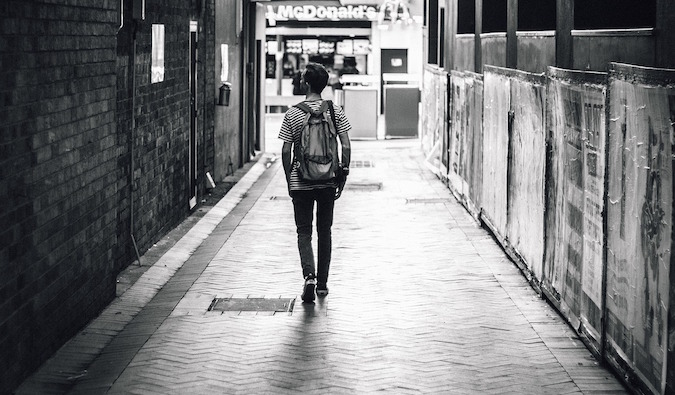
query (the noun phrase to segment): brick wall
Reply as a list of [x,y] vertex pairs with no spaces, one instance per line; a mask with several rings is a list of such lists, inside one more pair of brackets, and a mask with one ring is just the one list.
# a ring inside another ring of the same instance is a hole
[[[130,150],[134,152],[134,168],[132,172],[134,223],[134,236],[141,252],[146,250],[162,235],[179,223],[189,212],[188,174],[190,118],[189,54],[190,20],[199,21],[199,58],[206,53],[207,58],[213,59],[213,12],[212,1],[207,1],[203,13],[198,10],[196,1],[173,0],[169,1],[149,0],[146,4],[146,19],[137,25],[136,42],[136,129],[133,133],[133,150],[128,143],[131,135],[131,94],[132,76],[130,67],[133,56],[133,21],[127,20],[118,37],[118,104],[119,110],[117,115],[119,140],[125,144],[126,163],[130,161]],[[197,155],[198,195],[203,195],[205,187],[205,173],[213,165],[213,141],[214,97],[213,60],[204,62],[201,58],[197,66]],[[165,76],[163,82],[150,83],[150,70],[152,43],[151,31],[152,24],[163,24],[165,29]],[[118,234],[129,237],[130,212],[125,211]],[[129,173],[119,200],[129,201]],[[129,259],[134,259],[135,252],[131,249],[126,249],[124,256]],[[206,74],[206,87],[203,79]]]
[[[124,0],[124,26],[119,30],[120,0],[6,0],[0,3],[0,205],[0,376],[0,394],[10,391],[114,298],[116,274],[134,260],[136,254],[130,237],[131,207],[135,210],[133,231],[141,254],[189,214],[188,197],[189,75],[189,20],[200,20],[199,55],[210,54],[198,66],[198,195],[204,194],[204,173],[213,167],[214,77],[213,60],[213,0],[207,0],[203,11],[198,10],[196,0],[146,0],[146,20],[138,24],[136,65],[136,131],[131,132],[133,41],[130,0]],[[165,24],[165,82],[150,84],[151,23]],[[136,164],[131,168],[131,153]]]
[[115,295],[114,259],[116,255],[117,185],[120,173],[117,157],[115,83],[117,1],[70,0],[50,5],[39,1],[4,1],[0,6],[0,61],[0,206],[0,374],[0,394],[10,391],[27,372],[35,368]]

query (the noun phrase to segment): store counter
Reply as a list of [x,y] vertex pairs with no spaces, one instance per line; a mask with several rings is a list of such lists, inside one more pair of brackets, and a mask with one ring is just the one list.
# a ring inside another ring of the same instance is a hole
[[402,74],[392,74],[383,74],[385,133],[386,137],[418,137],[420,91],[418,80],[413,76]]
[[350,138],[355,139],[377,139],[378,99],[378,92],[375,87],[361,86],[343,86],[343,93],[344,111],[353,129],[349,133]]

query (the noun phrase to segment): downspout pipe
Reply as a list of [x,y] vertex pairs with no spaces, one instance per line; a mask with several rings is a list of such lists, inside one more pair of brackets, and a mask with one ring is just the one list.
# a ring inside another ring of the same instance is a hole
[[136,74],[135,70],[137,55],[137,38],[138,24],[135,20],[133,23],[132,54],[131,70],[132,78],[132,92],[131,96],[132,101],[131,108],[131,124],[129,150],[130,152],[130,180],[129,185],[130,207],[130,235],[136,254],[139,266],[142,266],[140,255],[134,235],[134,226],[135,222],[134,213],[134,193],[133,193],[135,165],[134,156],[134,140],[136,125],[136,118],[135,114],[136,104]]

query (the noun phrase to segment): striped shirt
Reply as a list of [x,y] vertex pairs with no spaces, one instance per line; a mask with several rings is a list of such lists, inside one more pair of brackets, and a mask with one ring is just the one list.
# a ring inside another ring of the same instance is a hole
[[[304,120],[306,113],[297,107],[291,107],[286,113],[283,120],[278,137],[285,142],[293,144],[293,152],[296,145],[300,144],[301,133]],[[308,182],[300,179],[298,172],[299,163],[293,158],[292,168],[290,182],[290,190],[309,190],[325,188],[329,187],[336,188],[337,184],[333,180],[324,182]],[[333,104],[334,108],[336,128],[338,135],[346,135],[351,128],[348,120],[345,115],[344,111],[340,106]],[[304,101],[311,109],[318,110],[323,102],[322,100]]]

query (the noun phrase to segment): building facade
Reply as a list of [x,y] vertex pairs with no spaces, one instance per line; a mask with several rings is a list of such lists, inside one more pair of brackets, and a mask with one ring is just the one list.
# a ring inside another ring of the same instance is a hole
[[[208,189],[207,172],[218,183],[261,151],[261,125],[251,120],[256,110],[247,108],[244,101],[255,96],[244,71],[251,31],[243,28],[252,8],[233,0],[179,0],[37,1],[4,1],[0,6],[0,80],[0,175],[1,220],[0,249],[0,394],[9,392],[100,311],[115,297],[117,274],[128,265],[140,263],[140,256],[195,209]],[[220,88],[227,81],[231,87],[229,103],[218,103]]]

